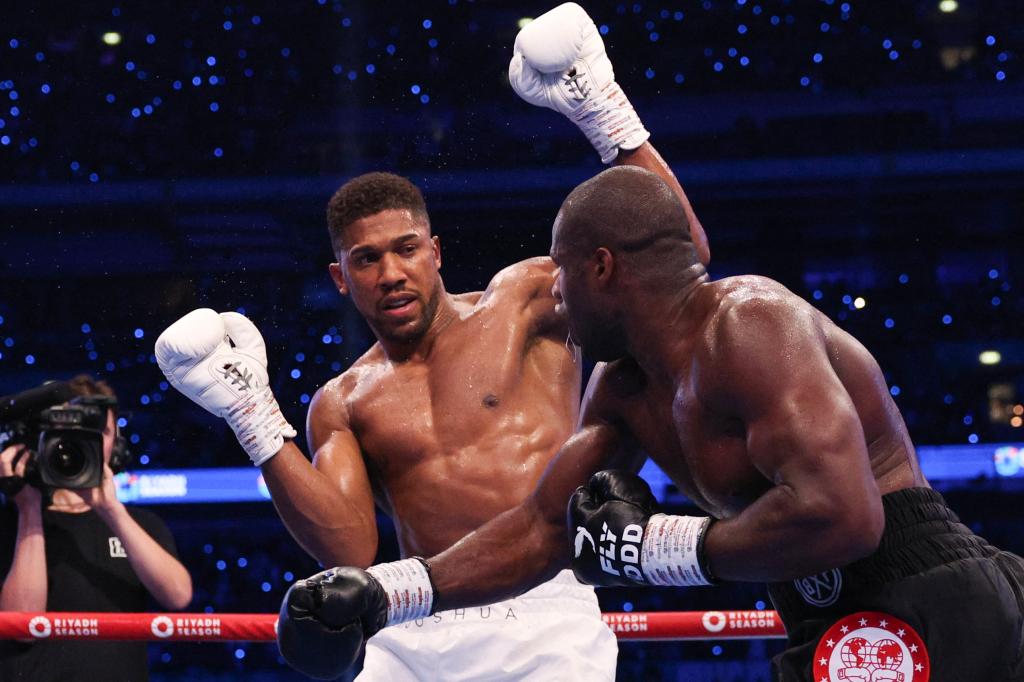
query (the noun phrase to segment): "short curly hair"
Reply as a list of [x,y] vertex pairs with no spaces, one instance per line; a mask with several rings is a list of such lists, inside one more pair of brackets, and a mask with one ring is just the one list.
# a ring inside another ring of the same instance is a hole
[[333,250],[337,253],[342,248],[345,228],[353,222],[384,210],[395,209],[408,209],[416,218],[421,218],[429,224],[426,206],[420,189],[406,178],[392,173],[382,172],[371,172],[353,178],[342,185],[329,200],[327,207],[327,221]]

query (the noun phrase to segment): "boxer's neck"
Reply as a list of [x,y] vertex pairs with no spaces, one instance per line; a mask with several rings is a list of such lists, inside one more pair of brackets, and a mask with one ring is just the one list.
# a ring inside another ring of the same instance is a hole
[[452,298],[442,287],[436,309],[426,331],[419,338],[405,342],[383,339],[379,340],[388,358],[394,362],[423,361],[428,358],[436,341],[440,336],[459,316]]

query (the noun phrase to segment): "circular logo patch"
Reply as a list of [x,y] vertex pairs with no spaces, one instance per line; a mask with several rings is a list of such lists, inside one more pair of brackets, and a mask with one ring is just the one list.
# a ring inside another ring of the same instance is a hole
[[834,624],[821,638],[815,651],[814,670],[814,682],[846,682],[852,680],[867,682],[893,681],[898,682],[927,682],[930,674],[929,657],[921,636],[905,622],[888,614],[877,612],[859,612],[845,617]]
[[807,603],[819,607],[826,607],[832,605],[838,600],[842,587],[842,574],[837,568],[793,581],[795,587]]
[[154,635],[160,638],[167,638],[174,634],[174,625],[172,620],[166,616],[156,616],[151,623],[151,630]]
[[28,624],[28,628],[31,635],[37,638],[45,638],[50,636],[52,632],[52,628],[50,620],[44,616],[36,616],[31,619]]
[[727,625],[727,619],[724,613],[716,611],[707,611],[702,616],[702,623],[705,629],[711,633],[717,633],[722,631]]

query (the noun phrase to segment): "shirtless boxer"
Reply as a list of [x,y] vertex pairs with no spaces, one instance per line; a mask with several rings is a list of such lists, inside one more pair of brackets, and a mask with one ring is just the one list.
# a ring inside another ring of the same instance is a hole
[[[964,527],[922,475],[911,440],[877,363],[861,344],[779,283],[753,275],[710,281],[691,241],[676,226],[685,218],[682,206],[661,179],[641,169],[614,168],[579,186],[565,201],[553,227],[551,256],[559,268],[554,293],[567,313],[572,338],[604,365],[595,370],[583,403],[580,429],[565,445],[526,500],[428,562],[433,582],[415,584],[443,609],[516,595],[571,562],[578,578],[595,585],[706,585],[726,581],[765,581],[789,634],[789,647],[773,660],[777,680],[927,680],[942,682],[1022,680],[1022,559],[993,547]],[[309,630],[317,617],[335,640],[334,656],[347,656],[362,634],[402,618],[391,593],[396,581],[378,566],[371,575],[351,568],[334,569],[295,584],[281,609],[283,623],[300,614]],[[649,454],[709,517],[659,515],[648,485],[634,474],[643,457]],[[292,606],[309,602],[311,592],[320,606],[307,616]],[[564,504],[571,494],[567,546]]]
[[[308,415],[308,442],[315,455],[313,467],[290,439],[296,433],[283,419],[267,383],[265,350],[257,328],[239,314],[195,310],[167,329],[157,342],[157,359],[173,385],[211,412],[226,417],[264,476],[281,517],[297,541],[324,565],[369,566],[378,551],[374,501],[394,519],[403,558],[434,554],[524,499],[562,443],[572,434],[578,415],[581,366],[567,342],[568,330],[551,294],[555,267],[547,257],[517,263],[497,274],[483,293],[448,294],[439,275],[440,254],[419,189],[398,176],[376,173],[357,177],[340,188],[327,206],[331,239],[338,262],[329,267],[340,294],[350,297],[379,342],[315,395]],[[480,609],[445,612],[380,634],[368,643],[363,679],[612,679],[616,662],[616,641],[602,621],[594,593],[566,572],[517,600]],[[671,172],[646,140],[648,135],[615,81],[598,31],[586,13],[576,5],[564,5],[530,23],[518,36],[509,76],[514,88],[528,102],[557,109],[575,120],[606,162],[650,167],[672,185],[685,206],[690,206]],[[330,663],[303,668],[314,676],[335,677],[344,669]],[[419,559],[397,561],[398,568],[415,576],[425,571]],[[694,217],[689,221],[707,259],[706,239]],[[308,644],[300,639],[290,643],[300,652]]]

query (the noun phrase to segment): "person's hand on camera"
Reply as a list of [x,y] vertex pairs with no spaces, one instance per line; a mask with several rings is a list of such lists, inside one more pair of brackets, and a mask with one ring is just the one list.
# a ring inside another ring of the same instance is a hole
[[124,505],[117,497],[117,492],[112,471],[108,464],[104,462],[102,482],[99,486],[82,491],[83,500],[101,515],[108,515],[119,510]]
[[0,483],[6,496],[12,497],[20,513],[29,510],[39,511],[41,502],[41,492],[33,486],[27,484],[24,479],[26,467],[33,454],[26,445],[19,444],[5,448],[0,454]]

